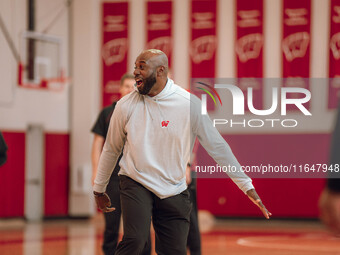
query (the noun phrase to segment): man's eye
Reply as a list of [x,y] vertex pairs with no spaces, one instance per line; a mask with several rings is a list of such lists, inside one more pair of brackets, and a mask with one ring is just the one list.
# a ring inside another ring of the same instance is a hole
[[144,66],[137,66],[139,67],[135,66],[134,69],[138,69],[143,70],[144,68]]

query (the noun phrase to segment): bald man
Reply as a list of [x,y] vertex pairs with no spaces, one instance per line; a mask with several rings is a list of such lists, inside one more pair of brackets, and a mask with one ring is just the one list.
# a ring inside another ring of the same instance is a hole
[[[199,99],[177,85],[168,76],[168,58],[161,50],[150,49],[142,52],[136,59],[134,72],[136,84],[136,91],[126,96],[118,102],[111,119],[107,137],[100,159],[93,189],[98,207],[105,212],[111,212],[115,209],[110,207],[110,201],[105,190],[114,166],[123,149],[123,156],[120,162],[120,189],[124,231],[124,236],[117,249],[116,254],[139,254],[146,244],[152,218],[156,239],[156,254],[168,254],[185,255],[189,225],[190,212],[192,207],[186,182],[186,166],[193,148],[196,136],[202,145],[220,166],[235,165],[239,170],[241,168],[227,143],[213,126],[211,121],[207,115],[200,115],[201,103]],[[228,174],[240,189],[259,207],[266,218],[271,215],[262,203],[253,186],[251,179],[240,170]]]

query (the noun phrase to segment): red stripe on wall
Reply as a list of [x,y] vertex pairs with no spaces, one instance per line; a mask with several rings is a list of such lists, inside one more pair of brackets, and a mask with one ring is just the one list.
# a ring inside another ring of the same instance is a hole
[[44,216],[68,216],[68,203],[69,181],[69,134],[45,134],[45,180],[44,207]]
[[0,167],[0,217],[24,217],[24,195],[25,173],[25,133],[21,132],[3,132],[4,138],[8,146],[8,151],[7,153],[8,157],[7,161],[4,165]]
[[[224,137],[229,144],[240,163],[247,166],[263,164],[279,165],[282,164],[319,164],[328,163],[330,142],[331,135],[327,134],[312,134],[302,135],[280,134],[281,135],[229,135]],[[286,178],[266,179],[253,179],[254,186],[267,207],[272,212],[274,217],[304,217],[314,218],[318,217],[318,211],[317,202],[325,183],[325,179],[295,179],[290,174],[290,179]],[[229,178],[217,179],[199,179],[197,190],[199,208],[209,211],[215,215],[220,216],[234,216],[263,217],[261,213],[237,187]],[[202,154],[204,150],[201,146],[197,152],[198,165],[213,165],[214,161],[209,157]],[[202,163],[202,159],[206,161]]]
[[[253,183],[263,202],[269,211],[273,214],[273,218],[318,218],[318,199],[322,190],[325,185],[325,179],[254,179]],[[263,216],[259,210],[237,187],[230,179],[198,179],[197,190],[198,205],[200,210],[209,210],[214,216],[235,217],[257,217],[262,218]]]

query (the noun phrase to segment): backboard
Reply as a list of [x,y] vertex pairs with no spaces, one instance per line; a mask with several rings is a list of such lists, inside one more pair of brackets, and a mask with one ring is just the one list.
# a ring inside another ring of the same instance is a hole
[[61,66],[62,41],[60,37],[30,31],[26,31],[22,34],[21,47],[21,63],[19,64],[18,77],[18,82],[19,86],[28,88],[51,89],[59,90],[63,88],[67,81],[64,75],[64,72]]

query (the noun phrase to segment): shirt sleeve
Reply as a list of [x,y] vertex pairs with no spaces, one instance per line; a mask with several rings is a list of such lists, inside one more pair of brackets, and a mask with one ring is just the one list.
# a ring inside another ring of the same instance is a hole
[[227,172],[228,175],[239,188],[245,193],[249,190],[255,188],[252,184],[252,180],[245,174],[227,142],[223,138],[218,131],[214,126],[208,115],[202,115],[199,111],[196,106],[195,115],[196,120],[193,122],[197,124],[195,130],[198,140],[210,156],[222,167],[234,166],[236,167],[236,172],[231,171]]
[[105,192],[108,183],[113,170],[116,164],[124,146],[126,138],[125,125],[126,121],[126,117],[122,113],[122,109],[118,103],[112,115],[107,135],[100,158],[96,177],[94,183],[93,190],[97,192]]

